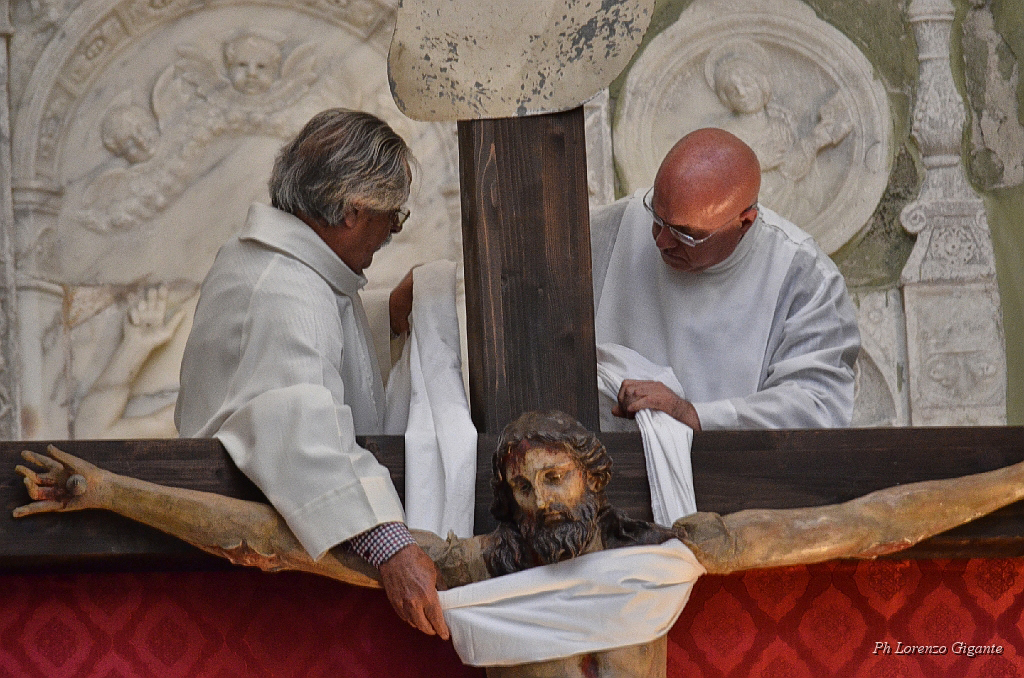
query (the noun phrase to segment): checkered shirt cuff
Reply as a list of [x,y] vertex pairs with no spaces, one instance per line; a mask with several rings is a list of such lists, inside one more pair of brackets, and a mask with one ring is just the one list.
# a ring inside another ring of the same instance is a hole
[[400,521],[383,523],[352,538],[346,543],[356,553],[378,568],[403,548],[415,542],[406,525]]

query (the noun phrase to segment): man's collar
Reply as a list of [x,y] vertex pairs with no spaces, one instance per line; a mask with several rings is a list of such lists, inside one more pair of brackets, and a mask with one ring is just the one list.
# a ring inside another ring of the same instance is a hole
[[250,207],[245,226],[239,235],[239,239],[256,241],[298,259],[314,270],[337,292],[348,295],[355,295],[367,282],[367,278],[352,271],[309,226],[296,216],[264,204],[253,203]]
[[762,227],[762,218],[759,210],[755,220],[742,236],[734,249],[726,259],[714,265],[707,268],[703,273],[720,273],[728,270],[744,259],[754,246],[754,242],[757,238],[757,234]]

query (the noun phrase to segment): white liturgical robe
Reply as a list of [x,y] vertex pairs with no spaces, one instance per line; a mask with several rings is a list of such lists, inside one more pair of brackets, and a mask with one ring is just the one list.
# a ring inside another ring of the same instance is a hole
[[383,386],[359,292],[367,280],[349,269],[312,229],[296,217],[265,205],[253,204],[242,232],[222,247],[202,287],[193,327],[184,353],[175,422],[182,437],[218,437],[241,470],[262,490],[312,557],[317,559],[329,548],[383,522],[403,520],[403,509],[388,472],[369,452],[356,444],[355,434],[382,434],[385,408]]
[[643,190],[632,197],[593,211],[592,222],[597,342],[619,344],[633,349],[653,363],[671,367],[705,429],[748,428],[806,428],[848,426],[853,416],[854,366],[860,344],[855,314],[841,273],[808,234],[763,206],[758,217],[728,259],[700,273],[678,272],[664,263],[652,236],[652,220],[642,203]]

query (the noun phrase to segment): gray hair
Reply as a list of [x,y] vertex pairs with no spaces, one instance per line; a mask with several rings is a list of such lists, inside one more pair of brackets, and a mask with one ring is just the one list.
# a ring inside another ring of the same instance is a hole
[[302,213],[332,225],[341,224],[349,207],[358,206],[385,211],[399,208],[408,198],[410,183],[409,164],[412,159],[411,152],[405,141],[382,120],[368,113],[336,108],[323,111],[312,118],[292,141],[282,148],[275,161],[269,185],[272,206],[292,214]]

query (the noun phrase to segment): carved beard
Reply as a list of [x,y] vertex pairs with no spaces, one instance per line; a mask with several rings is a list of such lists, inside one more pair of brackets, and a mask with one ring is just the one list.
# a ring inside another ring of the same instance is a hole
[[597,518],[599,507],[597,496],[588,490],[579,503],[573,509],[563,504],[555,505],[548,509],[533,516],[520,516],[517,526],[524,540],[542,564],[550,564],[578,556],[595,537],[598,527]]

